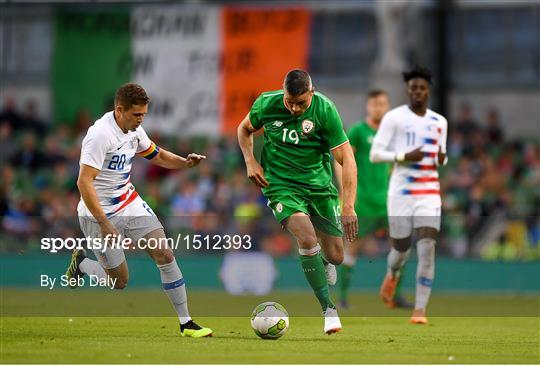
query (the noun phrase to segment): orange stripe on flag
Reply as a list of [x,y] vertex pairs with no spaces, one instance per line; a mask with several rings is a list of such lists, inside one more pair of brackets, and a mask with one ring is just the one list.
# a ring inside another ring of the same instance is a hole
[[261,92],[281,89],[284,76],[289,70],[297,68],[307,69],[310,38],[310,27],[311,17],[308,9],[298,8],[274,9],[266,8],[226,7],[221,12],[222,42],[223,54],[221,80],[220,109],[221,131],[226,134],[235,135],[237,126],[249,111],[253,102]]

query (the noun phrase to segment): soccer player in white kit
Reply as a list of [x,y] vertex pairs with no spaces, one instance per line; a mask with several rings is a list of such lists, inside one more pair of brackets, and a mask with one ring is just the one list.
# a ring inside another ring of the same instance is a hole
[[440,230],[441,214],[441,198],[437,167],[446,163],[447,120],[441,115],[427,108],[432,74],[430,70],[417,66],[412,71],[402,73],[407,86],[409,104],[392,109],[384,117],[372,144],[370,158],[371,162],[395,162],[388,193],[388,205],[389,231],[393,246],[387,258],[388,269],[380,291],[381,299],[386,303],[393,299],[401,268],[407,259],[410,251],[413,229],[415,230],[418,259],[416,278],[416,289],[415,308],[410,323],[427,324],[426,309],[431,292],[431,288],[434,277],[434,266],[435,246],[437,235]]
[[[141,125],[148,110],[149,98],[143,88],[136,84],[127,83],[116,91],[114,110],[105,114],[90,127],[82,143],[79,177],[77,183],[81,196],[78,211],[80,225],[85,237],[104,238],[108,235],[131,239],[133,243],[144,242],[148,243],[150,239],[159,244],[156,249],[145,248],[159,269],[163,288],[169,298],[179,317],[181,335],[196,338],[211,336],[213,330],[197,325],[189,316],[184,278],[176,262],[172,249],[166,245],[164,229],[159,220],[149,206],[138,194],[130,180],[130,174],[132,162],[136,155],[144,157],[159,166],[170,169],[190,168],[198,165],[206,156],[195,154],[189,154],[186,159],[158,147],[148,137]],[[119,289],[126,287],[129,275],[126,259],[122,247],[109,245],[106,249],[93,249],[98,261],[87,258],[84,249],[74,251],[70,265],[66,273],[69,279],[82,277],[86,274],[96,276],[101,279],[114,278],[114,288]]]

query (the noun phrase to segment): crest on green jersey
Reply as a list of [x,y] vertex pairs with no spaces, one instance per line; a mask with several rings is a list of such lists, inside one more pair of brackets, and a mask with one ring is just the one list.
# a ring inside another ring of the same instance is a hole
[[309,120],[304,120],[302,123],[302,131],[304,135],[310,134],[313,130],[314,128],[314,122],[313,122]]

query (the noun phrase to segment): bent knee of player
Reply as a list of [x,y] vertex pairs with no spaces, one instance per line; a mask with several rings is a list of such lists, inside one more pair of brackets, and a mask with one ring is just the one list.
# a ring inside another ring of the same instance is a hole
[[150,255],[156,264],[161,265],[170,263],[175,260],[173,252],[171,249],[158,249],[160,250],[155,250],[151,252],[150,251]]
[[422,238],[436,239],[438,234],[438,230],[436,228],[425,226],[426,227],[421,227],[416,229],[416,231],[417,237]]
[[315,234],[307,233],[303,233],[305,234],[300,235],[296,238],[298,243],[299,247],[303,249],[309,249],[314,248],[317,244],[318,240]]
[[392,239],[392,245],[394,249],[400,252],[405,252],[410,248],[411,244],[411,239],[412,238],[408,237],[406,238],[396,239]]

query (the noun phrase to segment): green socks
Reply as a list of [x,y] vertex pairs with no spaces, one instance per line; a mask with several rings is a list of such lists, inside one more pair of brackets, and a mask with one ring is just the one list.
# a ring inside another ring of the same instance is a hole
[[348,297],[348,293],[350,286],[351,281],[354,267],[342,264],[338,268],[338,281],[337,286],[338,294],[340,301],[346,302]]
[[320,252],[315,255],[311,256],[300,255],[300,260],[303,271],[320,304],[324,312],[329,307],[335,308],[334,304],[330,298],[329,289],[326,277],[322,256],[321,256]]

